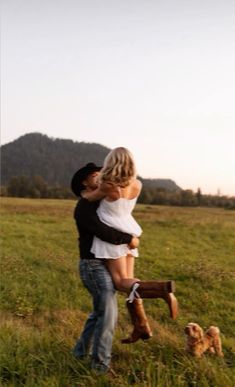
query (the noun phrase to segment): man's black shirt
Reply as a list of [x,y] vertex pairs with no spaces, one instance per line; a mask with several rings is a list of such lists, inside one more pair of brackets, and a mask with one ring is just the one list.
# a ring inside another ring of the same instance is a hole
[[94,235],[102,240],[116,245],[123,244],[130,244],[132,237],[132,235],[118,231],[112,228],[101,222],[96,212],[99,205],[99,201],[94,202],[90,202],[86,199],[81,198],[78,202],[75,208],[74,216],[79,234],[79,241],[80,259],[95,259],[94,254],[90,252],[93,240]]

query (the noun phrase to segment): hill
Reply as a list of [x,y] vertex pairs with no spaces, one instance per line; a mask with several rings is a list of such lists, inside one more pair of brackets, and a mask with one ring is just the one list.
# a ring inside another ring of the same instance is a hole
[[[1,147],[2,170],[1,173],[2,185],[6,185],[13,176],[32,176],[37,175],[42,176],[45,181],[50,185],[56,185],[68,187],[72,176],[74,172],[88,162],[93,162],[98,165],[102,165],[104,159],[110,150],[109,148],[95,143],[76,142],[66,139],[54,139],[40,133],[31,133],[25,135],[10,143],[6,144]],[[180,189],[175,182],[169,179],[147,179],[141,178],[144,187],[159,188],[163,188],[169,191],[179,191]]]

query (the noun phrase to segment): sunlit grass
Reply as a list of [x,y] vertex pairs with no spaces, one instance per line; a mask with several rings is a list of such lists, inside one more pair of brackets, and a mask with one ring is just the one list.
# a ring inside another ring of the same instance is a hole
[[[170,278],[176,280],[180,312],[179,318],[175,322],[169,319],[167,307],[162,300],[144,300],[145,306],[154,335],[148,342],[139,342],[130,346],[121,345],[119,340],[131,330],[125,306],[125,296],[119,295],[119,318],[113,345],[113,368],[117,376],[104,376],[99,378],[90,371],[86,363],[80,363],[72,356],[71,351],[91,307],[91,302],[88,294],[81,284],[77,271],[78,256],[77,247],[77,236],[73,218],[74,201],[17,199],[3,198],[1,205],[1,354],[1,378],[3,386],[129,386],[228,386],[235,386],[235,341],[234,337],[235,325],[235,212],[219,209],[162,207],[138,205],[135,211],[135,218],[140,222],[144,232],[141,239],[140,256],[136,261],[136,276],[145,279]],[[190,321],[198,322],[204,329],[212,324],[220,326],[225,357],[221,359],[207,355],[199,360],[193,359],[185,354],[183,328]]]

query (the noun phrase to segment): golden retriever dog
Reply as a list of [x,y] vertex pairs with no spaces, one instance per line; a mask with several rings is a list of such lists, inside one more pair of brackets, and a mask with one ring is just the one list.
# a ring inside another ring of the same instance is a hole
[[212,326],[209,327],[205,333],[202,328],[196,323],[191,322],[185,327],[184,331],[187,337],[186,342],[186,352],[196,357],[201,357],[204,352],[208,351],[211,353],[217,354],[219,356],[223,356],[221,341],[220,335],[220,331],[218,327]]

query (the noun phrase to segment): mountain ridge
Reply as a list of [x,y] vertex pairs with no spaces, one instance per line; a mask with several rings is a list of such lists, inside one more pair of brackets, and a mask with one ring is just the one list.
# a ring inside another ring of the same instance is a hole
[[[6,185],[13,176],[31,176],[38,175],[42,177],[48,184],[69,187],[71,178],[76,171],[88,162],[93,162],[98,165],[102,165],[104,159],[111,149],[98,143],[76,142],[72,140],[68,139],[51,138],[46,135],[39,132],[33,132],[24,135],[13,141],[1,146],[1,152],[2,166],[1,175],[2,185]],[[172,192],[182,190],[172,179],[151,179],[140,177],[145,188],[161,188]]]

